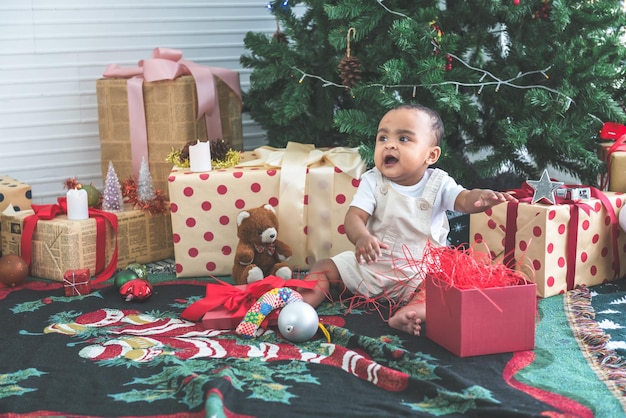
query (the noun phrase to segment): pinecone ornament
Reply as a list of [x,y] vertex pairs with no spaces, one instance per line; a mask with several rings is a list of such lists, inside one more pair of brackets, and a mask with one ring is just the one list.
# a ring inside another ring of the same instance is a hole
[[355,31],[355,28],[350,28],[347,35],[347,49],[346,56],[342,58],[338,65],[340,79],[341,79],[344,86],[351,88],[362,78],[362,69],[360,61],[357,57],[351,56],[350,52],[350,34],[354,35]]
[[180,157],[179,157],[181,161],[189,161],[189,147],[194,145],[198,142],[195,139],[194,141],[190,141],[186,143],[180,152]]
[[345,56],[340,62],[338,66],[340,73],[339,75],[342,81],[342,84],[350,88],[354,87],[354,86],[361,78],[361,64],[358,58],[353,56]]
[[214,161],[221,161],[227,159],[227,153],[230,151],[231,147],[229,143],[222,139],[218,139],[215,141],[211,141],[210,146],[211,159]]
[[278,19],[276,19],[276,30],[274,34],[273,33],[273,37],[278,43],[282,43],[287,44],[289,43],[287,36],[280,30],[280,23]]
[[276,31],[273,35],[273,37],[278,43],[282,43],[287,44],[289,43],[287,36],[284,33],[280,31]]

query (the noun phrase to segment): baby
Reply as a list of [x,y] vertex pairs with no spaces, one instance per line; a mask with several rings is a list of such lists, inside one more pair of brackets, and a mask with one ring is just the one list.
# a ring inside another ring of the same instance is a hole
[[516,198],[508,194],[484,189],[468,190],[459,185],[443,170],[430,168],[439,159],[441,152],[440,144],[444,133],[443,123],[437,112],[422,105],[402,105],[385,114],[379,124],[374,154],[375,167],[363,175],[358,189],[345,216],[344,226],[348,238],[355,246],[355,251],[346,251],[328,259],[319,260],[314,264],[305,280],[316,280],[319,284],[312,290],[301,289],[304,300],[316,308],[327,296],[331,286],[367,298],[386,297],[396,302],[398,306],[389,319],[389,326],[413,335],[420,335],[422,321],[426,321],[426,310],[423,286],[424,274],[407,260],[407,255],[416,260],[420,259],[428,242],[440,246],[445,245],[449,230],[446,211],[451,210],[464,213],[475,213]]

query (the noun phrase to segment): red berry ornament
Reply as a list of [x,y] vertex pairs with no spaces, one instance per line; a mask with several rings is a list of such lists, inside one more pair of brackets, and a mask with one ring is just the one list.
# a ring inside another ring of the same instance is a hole
[[152,296],[153,290],[153,286],[149,281],[145,279],[138,278],[129,281],[123,284],[119,289],[119,294],[127,301],[142,301],[147,299]]

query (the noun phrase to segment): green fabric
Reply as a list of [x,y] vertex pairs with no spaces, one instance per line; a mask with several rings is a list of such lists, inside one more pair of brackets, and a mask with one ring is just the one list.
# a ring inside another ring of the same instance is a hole
[[[540,299],[536,335],[536,360],[516,375],[517,380],[532,386],[537,386],[560,394],[581,402],[585,402],[593,411],[595,417],[614,417],[623,416],[625,412],[621,405],[604,383],[600,381],[589,365],[573,335],[566,315],[564,311],[564,299],[563,295]],[[560,359],[566,361],[554,361]]]

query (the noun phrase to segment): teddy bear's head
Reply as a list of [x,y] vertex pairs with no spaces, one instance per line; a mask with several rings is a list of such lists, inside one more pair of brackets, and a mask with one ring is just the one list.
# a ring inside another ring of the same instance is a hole
[[237,226],[238,224],[237,235],[239,240],[251,244],[267,244],[272,243],[277,239],[278,231],[278,219],[274,209],[271,205],[267,204],[260,207],[242,211],[237,215]]

